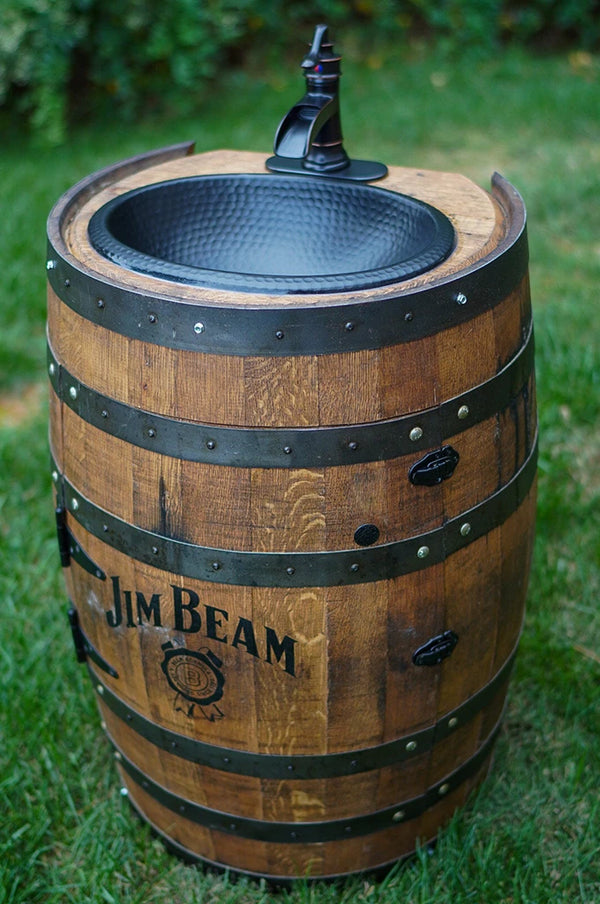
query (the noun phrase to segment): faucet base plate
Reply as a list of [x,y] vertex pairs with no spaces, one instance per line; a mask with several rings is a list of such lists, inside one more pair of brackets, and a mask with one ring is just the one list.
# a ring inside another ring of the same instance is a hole
[[325,177],[362,182],[369,182],[378,180],[385,177],[388,173],[387,165],[373,161],[359,160],[350,160],[349,164],[337,170],[309,169],[305,164],[303,158],[284,157],[275,155],[267,159],[266,166],[269,171],[290,174]]

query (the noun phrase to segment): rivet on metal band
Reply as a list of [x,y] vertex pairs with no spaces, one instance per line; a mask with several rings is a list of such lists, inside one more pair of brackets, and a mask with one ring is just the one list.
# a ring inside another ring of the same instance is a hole
[[[264,842],[313,844],[340,840],[350,837],[359,837],[389,828],[417,817],[436,804],[442,796],[456,790],[466,781],[477,773],[490,753],[499,731],[500,721],[475,754],[452,773],[431,787],[423,795],[368,814],[319,822],[302,822],[286,823],[257,820],[212,809],[180,797],[158,784],[139,769],[119,750],[121,766],[130,779],[160,804],[174,812],[180,812],[187,819],[216,831]],[[130,794],[135,791],[130,786]]]
[[[427,533],[390,543],[361,548],[314,552],[262,552],[204,547],[158,534],[133,525],[102,509],[83,496],[62,475],[59,495],[70,497],[70,515],[86,530],[114,548],[145,563],[172,573],[200,580],[242,586],[287,587],[331,586],[382,581],[440,563],[456,551],[473,542],[504,522],[522,503],[533,483],[537,462],[537,437],[527,458],[517,473],[504,487],[473,508],[448,521],[442,526]],[[465,522],[470,523],[470,531],[466,534],[460,529]],[[214,571],[214,562],[219,562],[219,571]]]
[[77,381],[48,348],[48,366],[51,383],[58,397],[80,417],[97,428],[128,443],[162,454],[187,460],[237,467],[290,468],[343,465],[391,459],[436,445],[506,409],[525,388],[533,370],[534,352],[533,330],[529,334],[520,350],[498,374],[461,395],[434,408],[393,419],[357,425],[310,428],[267,428],[218,427],[174,419],[132,407],[102,394]]
[[[201,304],[182,302],[167,294],[153,294],[118,285],[88,272],[83,264],[69,257],[59,230],[51,231],[47,256],[55,265],[47,271],[51,288],[63,302],[83,317],[121,335],[175,349],[230,355],[286,356],[332,354],[393,345],[417,339],[455,327],[496,306],[514,290],[527,274],[528,254],[524,207],[516,191],[501,177],[495,175],[492,186],[510,199],[513,221],[508,234],[488,256],[434,286],[421,286],[393,296],[375,295],[368,299],[339,304],[272,306]],[[97,298],[104,300],[105,309],[98,309]],[[157,318],[153,323],[148,320],[151,313]],[[283,343],[278,337],[279,332],[285,336]]]
[[477,692],[455,709],[446,714],[433,726],[374,747],[327,754],[290,756],[274,754],[263,754],[221,747],[179,734],[149,719],[131,707],[99,680],[99,676],[90,669],[90,674],[102,701],[112,713],[124,722],[141,737],[155,746],[196,764],[223,771],[265,779],[279,780],[293,776],[297,781],[350,775],[391,766],[427,752],[453,732],[459,724],[465,725],[486,707],[508,682],[517,651],[516,647],[493,678]]

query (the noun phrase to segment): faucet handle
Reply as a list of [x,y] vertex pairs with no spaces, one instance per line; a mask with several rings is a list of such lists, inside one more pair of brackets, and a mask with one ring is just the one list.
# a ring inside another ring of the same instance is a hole
[[[335,74],[339,73],[339,65],[340,57],[335,55],[333,51],[333,45],[328,38],[328,26],[325,24],[320,24],[316,26],[311,47],[308,54],[304,58],[301,63],[301,67],[307,76],[310,70],[316,70],[320,74],[322,70],[318,68],[323,63],[329,63],[330,65],[326,67],[327,74]],[[333,66],[330,64],[338,64]]]

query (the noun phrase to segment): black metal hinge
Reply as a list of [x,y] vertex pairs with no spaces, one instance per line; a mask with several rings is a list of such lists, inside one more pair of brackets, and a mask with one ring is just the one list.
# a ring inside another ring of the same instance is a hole
[[92,645],[85,636],[80,626],[78,613],[74,606],[71,604],[68,610],[68,618],[71,629],[77,661],[81,663],[85,663],[89,659],[94,662],[97,666],[114,678],[119,678],[118,673],[100,654]]
[[66,519],[66,512],[65,508],[59,505],[55,510],[58,543],[60,559],[62,567],[69,567],[72,559],[86,571],[101,580],[106,580],[106,575],[103,571],[84,551],[68,529]]

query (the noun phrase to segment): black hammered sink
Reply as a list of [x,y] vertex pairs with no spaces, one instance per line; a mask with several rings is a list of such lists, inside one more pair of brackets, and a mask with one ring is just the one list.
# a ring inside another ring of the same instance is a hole
[[445,259],[454,247],[454,230],[449,220],[432,206],[384,189],[328,178],[258,174],[195,176],[147,185],[111,200],[94,214],[89,225],[90,242],[98,252],[124,268],[171,281],[207,287],[259,293],[310,293],[351,291],[390,284],[431,269]]

